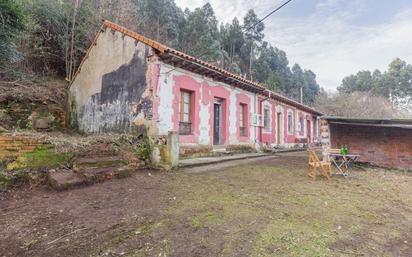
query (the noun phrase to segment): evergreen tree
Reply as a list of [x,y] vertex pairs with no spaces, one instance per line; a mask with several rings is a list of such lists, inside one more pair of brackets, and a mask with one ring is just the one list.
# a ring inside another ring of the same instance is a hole
[[254,50],[258,44],[262,42],[264,36],[263,32],[264,28],[264,24],[260,22],[257,16],[251,8],[246,14],[244,18],[243,25],[245,32],[245,39],[246,43],[242,47],[242,60],[243,62],[241,67],[244,73],[248,75],[248,77],[252,79],[252,66],[255,56]]
[[186,16],[186,22],[182,32],[182,36],[181,47],[183,51],[187,53],[210,62],[218,62],[221,57],[221,51],[219,37],[218,23],[211,5],[208,3],[200,8],[196,8],[193,12],[185,11]]
[[[29,71],[45,74],[56,73],[60,75],[73,74],[100,24],[101,18],[109,19],[148,37],[240,75],[247,76],[253,80],[264,84],[270,89],[299,100],[301,86],[304,91],[304,102],[312,105],[314,97],[319,91],[315,74],[296,65],[291,72],[286,53],[264,41],[264,26],[253,10],[249,10],[243,18],[243,25],[236,17],[229,23],[219,25],[212,7],[209,3],[193,10],[178,8],[174,0],[92,0],[72,1],[50,0],[5,0],[0,3],[2,17],[6,17],[9,10],[12,23],[3,24],[5,20],[1,18],[0,37],[0,62],[6,60],[6,55],[13,56],[13,46],[23,53],[24,59],[18,65]],[[403,71],[407,67],[401,64],[394,65],[393,72],[375,76],[376,84],[383,85],[382,80],[392,80],[398,68]],[[27,14],[28,33],[25,40],[17,40],[18,31],[22,30],[26,12]],[[385,87],[374,86],[377,92],[388,92]],[[404,91],[394,87],[393,94]],[[24,7],[14,3],[25,2]]]

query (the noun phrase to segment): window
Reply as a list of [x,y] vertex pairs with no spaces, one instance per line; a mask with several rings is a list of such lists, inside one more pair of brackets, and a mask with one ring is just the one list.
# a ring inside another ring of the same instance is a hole
[[313,134],[316,139],[318,136],[318,123],[316,118],[313,118]]
[[181,91],[180,97],[179,108],[179,134],[182,135],[189,135],[192,133],[191,114],[191,95],[192,93],[188,91]]
[[303,116],[299,118],[300,124],[300,132],[303,136],[304,132],[304,120]]
[[288,112],[288,116],[287,120],[288,124],[287,122],[288,128],[288,132],[289,134],[293,134],[293,116],[292,112]]
[[247,105],[245,104],[240,104],[239,124],[240,136],[247,136],[246,123],[246,119],[247,119],[245,115],[246,115],[247,109]]
[[270,110],[269,108],[265,108],[264,111],[264,126],[265,130],[270,131],[271,129],[271,123],[270,114]]

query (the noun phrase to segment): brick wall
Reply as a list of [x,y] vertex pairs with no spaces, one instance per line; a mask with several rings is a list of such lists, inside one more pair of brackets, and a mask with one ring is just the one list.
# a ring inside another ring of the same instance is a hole
[[4,135],[0,135],[0,159],[7,157],[10,157],[19,156],[26,152],[30,152],[43,145],[44,143],[38,140],[28,136],[20,136]]
[[340,148],[341,145],[347,145],[349,149],[349,154],[360,154],[360,162],[366,162],[375,165],[390,168],[397,168],[401,169],[412,170],[412,130],[403,128],[385,127],[361,126],[341,124],[332,124],[329,123],[331,148]]

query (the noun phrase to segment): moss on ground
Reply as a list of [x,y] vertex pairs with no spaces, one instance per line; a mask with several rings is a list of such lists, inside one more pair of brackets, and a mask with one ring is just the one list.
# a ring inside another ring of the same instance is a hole
[[33,169],[52,168],[61,167],[61,166],[65,167],[70,166],[70,163],[73,157],[73,153],[55,153],[53,150],[45,148],[41,148],[35,150],[32,152],[25,153],[21,156],[17,158],[17,160],[7,165],[6,169],[10,171],[16,170],[27,169]]
[[25,153],[22,155],[11,161],[5,160],[3,159],[0,164],[0,188],[6,188],[12,185],[29,182],[33,177],[39,177],[39,170],[62,167],[70,167],[73,157],[73,153],[56,153],[51,149],[45,148],[41,148],[35,150],[32,152]]

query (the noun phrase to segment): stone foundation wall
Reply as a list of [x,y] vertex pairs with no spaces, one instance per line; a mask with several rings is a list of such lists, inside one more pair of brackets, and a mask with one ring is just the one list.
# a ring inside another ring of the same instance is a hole
[[210,145],[181,145],[179,148],[179,156],[181,159],[199,157],[203,157],[210,156],[212,153],[213,147]]

